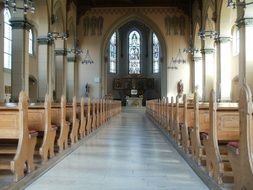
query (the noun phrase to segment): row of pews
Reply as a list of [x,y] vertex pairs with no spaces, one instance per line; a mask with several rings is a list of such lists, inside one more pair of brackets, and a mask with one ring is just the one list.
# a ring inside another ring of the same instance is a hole
[[29,104],[27,95],[23,92],[20,92],[18,104],[13,103],[0,105],[0,170],[10,170],[14,175],[14,181],[18,181],[23,178],[25,174],[30,173],[37,168],[35,163],[39,162],[42,165],[57,154],[61,153],[70,146],[76,143],[81,139],[95,131],[98,128],[115,115],[121,112],[121,102],[117,101],[101,99],[93,100],[82,98],[79,104],[74,96],[72,103],[66,103],[66,98],[62,95],[60,103],[52,103],[50,96],[46,95],[45,98],[44,104]]
[[240,96],[239,103],[216,103],[216,93],[211,90],[209,102],[199,102],[197,94],[194,94],[194,100],[189,100],[185,94],[182,101],[177,97],[175,102],[172,96],[170,103],[168,99],[156,100],[151,100],[147,102],[147,114],[151,119],[154,122],[164,129],[174,141],[176,145],[196,163],[198,164],[199,168],[207,173],[211,179],[213,179],[222,187],[227,186],[224,184],[230,184],[236,190],[253,190],[253,126],[252,113],[253,109],[251,92],[248,86],[244,84],[240,91]]

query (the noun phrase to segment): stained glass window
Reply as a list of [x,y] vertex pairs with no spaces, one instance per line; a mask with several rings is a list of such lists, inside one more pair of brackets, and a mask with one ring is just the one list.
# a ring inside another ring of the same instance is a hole
[[117,57],[117,35],[115,31],[111,37],[110,42],[110,59],[109,57],[110,61],[110,67],[109,69],[110,73],[116,73]]
[[29,54],[33,54],[33,34],[31,28],[29,31],[29,49],[28,50]]
[[159,57],[160,52],[159,45],[159,41],[156,35],[154,34],[156,33],[153,33],[152,38],[152,47],[153,45],[152,49],[153,47],[152,51],[153,55],[152,54],[153,58],[152,56],[153,62],[153,73],[159,73],[159,59],[160,55]]
[[140,35],[137,31],[133,30],[129,35],[129,74],[140,74]]
[[12,41],[12,29],[9,21],[11,17],[10,13],[8,9],[4,9],[4,68],[12,69],[11,68],[11,63]]

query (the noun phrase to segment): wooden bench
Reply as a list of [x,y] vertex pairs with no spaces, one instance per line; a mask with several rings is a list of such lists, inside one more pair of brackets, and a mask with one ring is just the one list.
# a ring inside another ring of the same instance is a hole
[[[34,151],[37,139],[37,132],[28,130],[28,98],[26,94],[22,90],[19,95],[19,101],[18,106],[12,107],[0,107],[0,131],[1,129],[0,138],[1,142],[0,149],[0,170],[11,170],[14,174],[14,181],[17,181],[24,177],[25,169],[28,173],[34,170],[34,165],[33,161]],[[8,146],[9,139],[11,141],[15,140],[18,143],[13,146]],[[8,160],[6,155],[11,155]],[[7,141],[7,143],[4,142]]]
[[188,100],[186,95],[184,95],[183,98],[183,123],[181,132],[182,134],[182,146],[183,150],[187,153],[191,153],[190,148],[191,150],[191,143],[190,134],[190,130],[188,130],[193,128],[194,120],[194,111],[193,106],[192,104],[188,104]]
[[86,134],[86,128],[87,118],[85,116],[85,101],[83,97],[81,98],[80,111],[79,113],[78,111],[78,115],[80,121],[81,119],[81,123],[79,129],[79,134],[80,138],[83,138]]
[[57,140],[56,144],[58,148],[58,152],[61,153],[64,149],[68,148],[68,141],[69,127],[70,123],[66,122],[66,99],[64,95],[62,95],[61,98],[61,104],[52,104],[52,114],[51,119],[52,124],[57,126],[58,127],[57,132],[57,136],[56,140]]
[[240,141],[231,141],[228,145],[227,150],[228,148],[228,157],[231,164],[234,175],[234,190],[240,189],[249,190],[253,188],[253,128],[252,111],[253,107],[252,102],[252,95],[249,87],[245,83],[240,91],[239,106],[240,124]]
[[54,145],[57,127],[57,126],[51,124],[51,97],[48,95],[46,95],[45,98],[44,106],[38,104],[30,105],[28,111],[28,126],[29,130],[34,130],[39,132],[42,133],[42,137],[41,142],[37,142],[37,146],[39,146],[39,153],[41,157],[43,162],[47,161],[49,157],[51,159],[54,155]]
[[179,98],[178,95],[176,98],[176,102],[174,114],[174,122],[173,129],[174,133],[173,131],[174,136],[173,136],[175,141],[178,145],[182,145],[182,135],[183,119],[183,110],[184,112],[183,105],[181,104],[179,104]]
[[208,133],[209,129],[209,104],[207,103],[203,103],[199,104],[198,96],[196,92],[194,95],[194,106],[193,104],[194,110],[194,121],[193,128],[190,128],[190,138],[191,148],[190,150],[192,154],[193,159],[198,163],[198,165],[204,164],[206,159],[206,155],[204,150],[202,134]]
[[98,125],[97,122],[97,114],[98,116],[97,111],[96,101],[94,99],[92,102],[92,112],[91,110],[92,114],[92,131],[95,131],[96,130]]
[[174,105],[174,99],[175,98],[171,97],[171,101],[169,105],[169,124],[167,129],[171,136],[173,136],[173,130],[174,116],[174,107],[173,109]]
[[86,129],[86,133],[87,135],[91,133],[92,131],[92,124],[91,109],[91,102],[90,98],[88,98],[87,103],[85,107],[85,115],[87,119]]
[[203,141],[204,146],[206,154],[206,160],[208,172],[210,176],[214,177],[214,178],[219,185],[225,182],[233,182],[233,175],[232,171],[231,166],[228,160],[226,148],[226,144],[230,141],[234,141],[239,139],[239,118],[238,105],[229,104],[217,104],[216,99],[216,93],[212,90],[210,94],[209,117],[209,130],[208,135],[206,135]]
[[76,97],[74,96],[73,98],[72,105],[67,105],[66,108],[66,119],[70,124],[69,137],[71,145],[75,144],[78,140],[78,136],[79,124],[80,122],[78,118],[77,117],[77,106]]

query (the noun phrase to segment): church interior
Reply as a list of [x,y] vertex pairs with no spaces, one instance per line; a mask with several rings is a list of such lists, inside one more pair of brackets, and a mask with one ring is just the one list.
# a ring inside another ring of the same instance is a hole
[[[77,189],[174,189],[218,189],[253,190],[253,126],[252,122],[253,58],[252,50],[253,46],[253,0],[60,0],[2,0],[0,6],[0,84],[0,189],[53,189],[58,188]],[[76,177],[81,167],[85,173],[91,172],[89,176]],[[67,168],[64,172],[70,175],[60,175],[63,168]],[[75,165],[75,160],[82,166]],[[145,159],[148,154],[151,160]],[[59,182],[54,184],[53,179]]]

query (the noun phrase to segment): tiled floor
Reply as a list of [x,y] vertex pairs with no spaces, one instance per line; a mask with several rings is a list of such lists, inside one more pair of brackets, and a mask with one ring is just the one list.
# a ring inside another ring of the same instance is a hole
[[101,129],[96,135],[89,139],[81,146],[70,155],[64,159],[59,163],[27,188],[27,190],[38,190],[42,189],[53,190],[59,189],[63,190],[67,189],[98,190],[166,190],[174,189],[179,190],[200,190],[208,189],[198,177],[165,139],[162,135],[159,130],[155,128],[151,122],[146,118],[144,109],[125,109],[123,112],[108,122],[106,127]]

